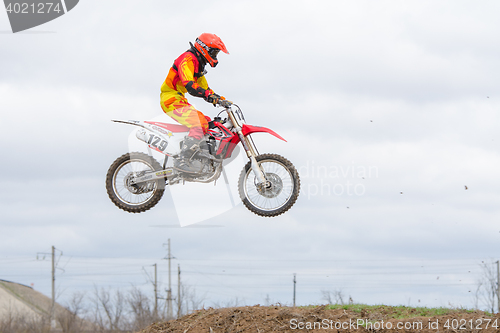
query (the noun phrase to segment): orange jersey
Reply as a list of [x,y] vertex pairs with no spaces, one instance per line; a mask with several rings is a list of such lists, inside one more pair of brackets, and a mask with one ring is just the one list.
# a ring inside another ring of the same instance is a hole
[[209,95],[215,93],[209,87],[205,77],[204,64],[202,65],[194,53],[191,50],[184,53],[175,60],[173,65],[170,69],[166,79],[161,87],[161,93],[176,91],[182,93],[183,95],[187,92],[196,97],[201,97],[206,99]]

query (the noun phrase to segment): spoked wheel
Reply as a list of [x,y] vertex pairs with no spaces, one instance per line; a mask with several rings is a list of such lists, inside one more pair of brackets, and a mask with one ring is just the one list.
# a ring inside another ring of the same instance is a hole
[[131,213],[138,213],[146,211],[155,206],[159,201],[163,195],[165,187],[165,180],[161,179],[135,184],[131,181],[133,176],[140,176],[149,171],[161,170],[161,166],[155,159],[144,153],[135,152],[125,154],[115,160],[108,170],[106,178],[106,188],[109,197],[115,205],[121,209]]
[[256,157],[257,161],[264,173],[267,183],[260,186],[252,170],[250,161],[246,164],[240,175],[239,182],[239,192],[241,200],[248,209],[258,215],[266,217],[272,217],[277,216],[285,212],[292,207],[298,197],[300,189],[300,181],[298,173],[292,163],[280,155],[272,154],[264,154]]

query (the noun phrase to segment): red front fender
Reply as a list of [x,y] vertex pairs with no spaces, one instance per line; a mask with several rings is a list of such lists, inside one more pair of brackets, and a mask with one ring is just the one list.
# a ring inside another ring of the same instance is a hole
[[275,132],[270,129],[265,127],[255,126],[244,124],[242,126],[242,134],[245,136],[257,132],[266,132],[286,142],[288,142],[286,140]]

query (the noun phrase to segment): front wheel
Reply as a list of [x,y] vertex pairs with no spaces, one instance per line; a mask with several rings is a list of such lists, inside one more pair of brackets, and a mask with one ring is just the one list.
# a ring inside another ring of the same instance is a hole
[[296,201],[298,197],[300,189],[300,181],[298,173],[292,163],[282,156],[274,154],[265,154],[255,157],[267,180],[267,184],[259,184],[251,168],[251,162],[247,163],[240,174],[239,183],[239,194],[242,201],[249,210],[258,215],[266,217],[272,217],[280,215],[290,209]]
[[165,189],[165,180],[161,179],[153,180],[135,184],[132,179],[151,171],[161,170],[161,166],[155,159],[144,153],[135,152],[125,154],[116,159],[110,167],[107,173],[106,180],[106,187],[108,195],[111,200],[118,208],[131,213],[138,213],[146,211],[155,206],[162,197]]

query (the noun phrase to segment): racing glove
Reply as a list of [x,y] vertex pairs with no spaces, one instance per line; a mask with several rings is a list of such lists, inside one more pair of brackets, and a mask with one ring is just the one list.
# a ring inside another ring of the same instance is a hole
[[219,95],[215,93],[214,93],[207,96],[206,101],[213,104],[215,107],[219,102],[221,100],[225,100],[225,97]]

